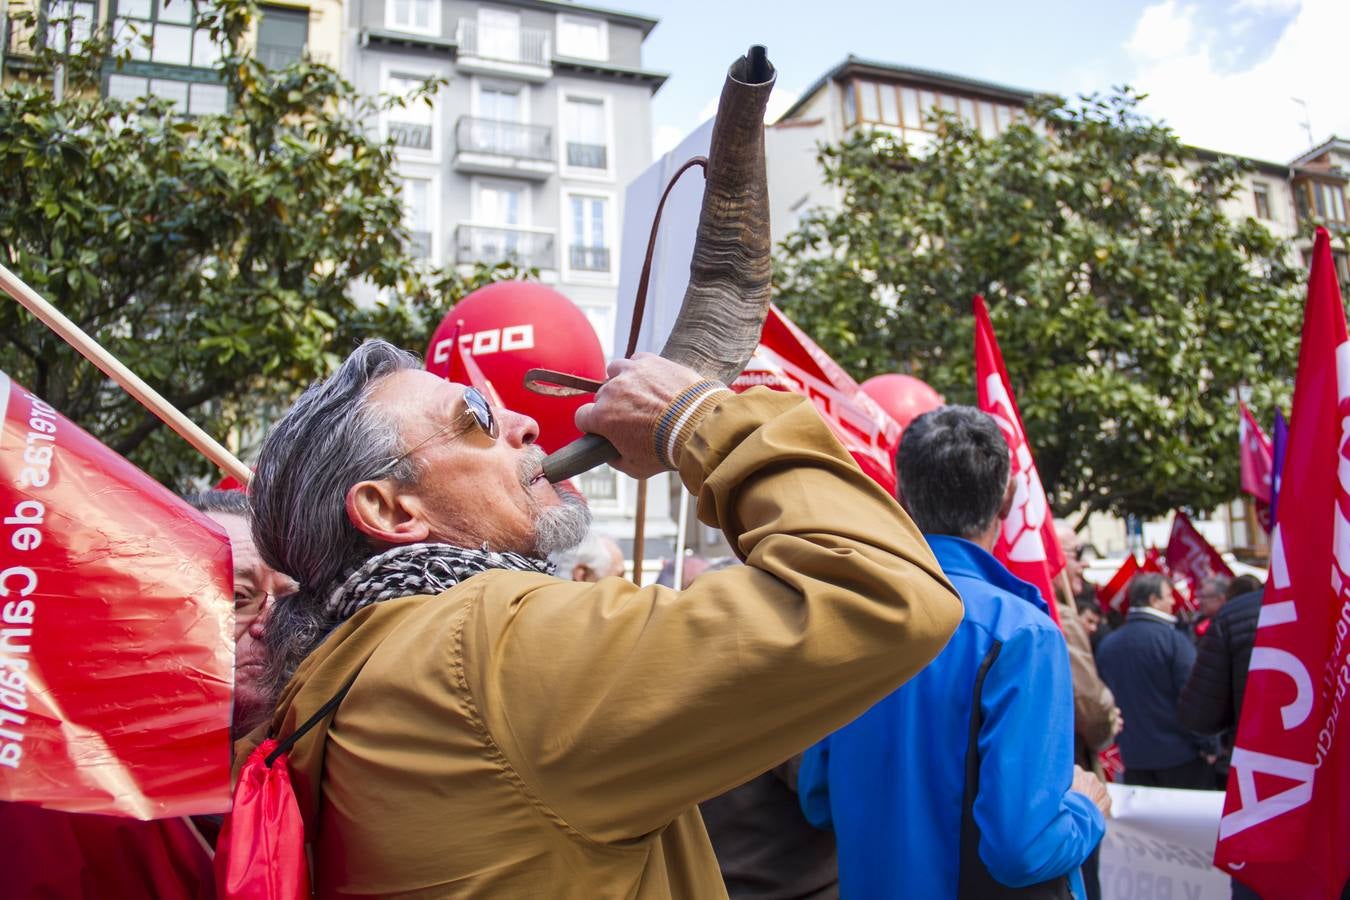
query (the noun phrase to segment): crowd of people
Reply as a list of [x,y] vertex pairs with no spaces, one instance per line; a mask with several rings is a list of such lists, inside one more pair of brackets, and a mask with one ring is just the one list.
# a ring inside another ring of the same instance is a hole
[[[944,406],[910,422],[897,452],[898,497],[889,496],[859,470],[803,397],[759,389],[738,395],[658,356],[619,361],[577,424],[619,448],[618,469],[639,478],[673,468],[696,499],[699,520],[721,529],[735,555],[711,565],[694,557],[645,588],[626,579],[619,546],[590,530],[586,506],[543,479],[535,422],[425,371],[413,355],[371,340],[302,397],[265,438],[249,495],[216,491],[191,500],[226,529],[235,554],[237,760],[268,738],[296,737],[288,756],[319,896],[666,898],[1099,897],[1095,859],[1111,811],[1097,753],[1118,742],[1127,784],[1216,789],[1235,723],[1260,600],[1216,579],[1204,586],[1200,619],[1184,624],[1173,615],[1171,586],[1158,575],[1135,577],[1124,621],[1107,624],[1084,578],[1076,534],[1060,529],[1070,567],[1054,618],[1039,590],[1013,576],[991,553],[1013,499],[1008,447],[994,419],[972,407]],[[209,842],[219,821],[193,823]]]

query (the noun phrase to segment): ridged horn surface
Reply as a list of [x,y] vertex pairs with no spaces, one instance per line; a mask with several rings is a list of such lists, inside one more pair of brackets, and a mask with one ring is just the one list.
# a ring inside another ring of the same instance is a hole
[[777,74],[760,47],[752,47],[749,53],[732,64],[725,81],[712,134],[703,200],[691,265],[691,276],[680,312],[661,355],[695,369],[710,378],[728,383],[741,373],[759,342],[770,298],[771,266],[768,192],[764,148],[764,114]]

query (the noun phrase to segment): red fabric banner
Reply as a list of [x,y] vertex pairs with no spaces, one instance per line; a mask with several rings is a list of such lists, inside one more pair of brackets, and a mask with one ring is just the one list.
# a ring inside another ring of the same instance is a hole
[[1338,898],[1350,872],[1350,653],[1350,339],[1326,229],[1317,228],[1294,395],[1294,414],[1283,470],[1270,567],[1233,754],[1215,858],[1217,866],[1266,897]]
[[1126,590],[1131,579],[1142,570],[1133,553],[1131,553],[1114,575],[1110,578],[1106,584],[1098,587],[1097,591],[1099,603],[1103,611],[1116,611],[1123,614],[1128,608]]
[[216,525],[0,372],[0,538],[5,546],[0,558],[0,800],[21,801],[64,811],[108,813],[145,819],[218,812],[228,808],[231,749],[229,732],[233,667],[232,566],[228,539]]
[[770,306],[759,346],[743,372],[731,385],[733,391],[742,392],[756,386],[764,386],[808,396],[826,424],[867,474],[894,496],[896,487],[894,457],[900,438],[900,427],[848,374],[775,306]]
[[1038,587],[1047,603],[1053,619],[1059,623],[1053,581],[1067,566],[1056,533],[1047,498],[1037,470],[983,296],[975,295],[973,302],[975,321],[975,356],[979,408],[995,417],[1010,447],[1013,477],[1016,484],[1014,501],[993,553],[1013,574]]
[[1268,505],[1270,503],[1273,471],[1273,444],[1244,403],[1240,402],[1240,461],[1242,490]]
[[1202,580],[1217,574],[1231,578],[1235,575],[1218,552],[1197,529],[1185,513],[1178,511],[1174,514],[1173,524],[1165,555],[1167,575],[1174,581],[1182,582],[1179,604],[1183,609],[1196,609],[1196,593]]

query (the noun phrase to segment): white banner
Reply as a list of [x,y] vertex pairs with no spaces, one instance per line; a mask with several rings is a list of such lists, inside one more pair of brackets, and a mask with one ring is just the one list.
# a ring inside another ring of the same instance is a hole
[[[704,178],[701,168],[684,173],[667,200],[655,248],[646,306],[637,351],[657,353],[662,349],[679,313],[690,275],[690,265],[704,190]],[[626,350],[639,280],[652,224],[661,195],[674,172],[691,157],[708,155],[714,119],[710,119],[689,135],[673,150],[656,161],[628,185],[625,196],[617,310],[613,345],[615,357],[622,356]]]
[[1137,787],[1108,784],[1114,812],[1101,845],[1099,877],[1104,900],[1230,900],[1232,884],[1227,876],[1213,867],[1212,862],[1224,796],[1222,791],[1200,791]]

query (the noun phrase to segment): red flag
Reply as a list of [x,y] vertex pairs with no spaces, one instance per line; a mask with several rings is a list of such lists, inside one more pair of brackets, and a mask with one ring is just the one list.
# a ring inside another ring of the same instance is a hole
[[896,487],[894,457],[900,438],[900,427],[848,374],[775,306],[771,305],[757,350],[743,372],[730,386],[738,393],[759,385],[796,393],[809,397],[826,424],[867,474],[894,496]]
[[976,294],[973,301],[975,320],[975,354],[979,407],[997,420],[1009,445],[1016,490],[1012,508],[1004,523],[993,554],[1015,575],[1037,586],[1048,604],[1052,618],[1059,622],[1052,582],[1067,565],[1059,544],[1047,498],[1038,473],[983,297]]
[[1097,589],[1099,603],[1103,611],[1109,611],[1113,610],[1123,614],[1128,608],[1126,589],[1131,579],[1142,570],[1132,552],[1117,571],[1106,584]]
[[1144,561],[1140,568],[1140,572],[1150,572],[1167,575],[1162,554],[1157,547],[1150,547],[1146,552],[1144,556]]
[[1273,446],[1270,440],[1244,403],[1240,402],[1240,442],[1241,488],[1265,504],[1270,504],[1273,470]]
[[5,550],[0,557],[0,800],[21,801],[66,811],[107,813],[148,819],[221,811],[228,806],[232,669],[232,568],[229,541],[216,525],[0,372],[0,512]]
[[1174,516],[1173,524],[1165,556],[1167,572],[1170,578],[1181,582],[1182,592],[1180,607],[1187,609],[1196,609],[1195,597],[1203,579],[1217,574],[1231,578],[1235,575],[1222,557],[1194,526],[1185,512],[1177,511]]
[[1327,231],[1317,228],[1293,402],[1294,414],[1282,476],[1276,526],[1272,534],[1270,577],[1264,597],[1233,754],[1214,864],[1266,897],[1332,898],[1339,896],[1350,872],[1350,655],[1350,425],[1350,343]]
[[464,328],[464,320],[457,320],[451,338],[450,346],[454,348],[449,358],[448,370],[445,377],[450,381],[471,386],[478,390],[496,407],[504,406],[496,389],[486,377],[470,351],[469,335],[460,336]]

